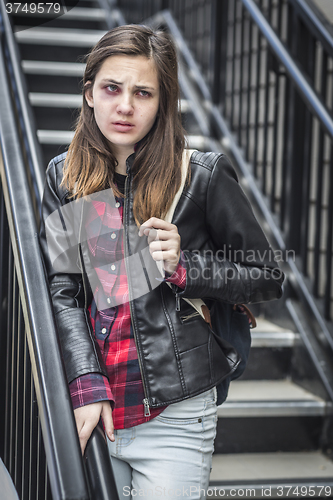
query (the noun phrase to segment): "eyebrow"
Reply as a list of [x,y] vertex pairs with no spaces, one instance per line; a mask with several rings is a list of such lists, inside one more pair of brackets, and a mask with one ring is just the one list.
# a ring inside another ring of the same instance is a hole
[[[118,82],[112,79],[105,79],[101,80],[101,83],[104,84],[110,83],[118,85],[123,85],[123,82]],[[157,90],[153,87],[152,87],[145,85],[135,85],[134,88],[136,89],[140,89]]]

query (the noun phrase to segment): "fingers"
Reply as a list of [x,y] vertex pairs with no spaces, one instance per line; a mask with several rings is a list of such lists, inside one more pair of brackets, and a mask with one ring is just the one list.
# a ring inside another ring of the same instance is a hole
[[140,226],[139,232],[139,236],[146,235],[149,246],[149,250],[152,257],[155,261],[163,261],[164,270],[171,274],[174,272],[178,264],[180,256],[180,237],[177,226],[154,217],[153,217]]
[[139,232],[139,236],[142,236],[144,233],[147,237],[150,229],[162,230],[167,231],[173,231],[178,233],[177,226],[176,226],[161,219],[154,217],[153,217],[144,222],[140,227]]
[[171,247],[166,244],[164,245],[159,242],[154,242],[149,245],[149,251],[152,257],[156,261],[165,261],[173,265],[177,265],[180,257],[180,250],[178,246]]
[[115,441],[114,430],[114,428],[112,416],[112,410],[109,401],[104,401],[103,403],[103,407],[101,415],[104,423],[105,431],[108,437],[111,441]]
[[80,422],[79,427],[77,424],[78,433],[82,454],[83,456],[88,441],[90,437],[92,432],[96,426],[99,420],[99,416],[97,420],[94,417],[93,419],[89,417]]
[[155,240],[149,243],[149,251],[152,257],[156,261],[164,261],[165,270],[169,270],[170,265],[173,271],[178,263],[180,256],[180,238],[178,234],[176,238],[171,238],[167,240]]
[[90,437],[92,432],[98,423],[100,418],[103,407],[102,403],[94,403],[75,409],[74,412],[78,434],[82,453],[83,454],[88,440]]

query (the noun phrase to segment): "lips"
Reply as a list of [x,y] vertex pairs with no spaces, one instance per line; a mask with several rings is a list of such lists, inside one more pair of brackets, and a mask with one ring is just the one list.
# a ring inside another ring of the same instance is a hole
[[119,121],[117,122],[113,122],[112,124],[113,126],[117,131],[124,132],[131,130],[135,126],[129,122],[125,122]]

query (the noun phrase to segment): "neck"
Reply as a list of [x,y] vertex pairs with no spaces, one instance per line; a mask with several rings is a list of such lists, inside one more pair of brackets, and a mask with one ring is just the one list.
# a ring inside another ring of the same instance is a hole
[[126,173],[127,168],[126,163],[127,158],[134,152],[134,148],[130,150],[119,150],[115,151],[115,154],[118,164],[116,167],[116,172],[117,172],[123,175],[126,175],[127,171]]

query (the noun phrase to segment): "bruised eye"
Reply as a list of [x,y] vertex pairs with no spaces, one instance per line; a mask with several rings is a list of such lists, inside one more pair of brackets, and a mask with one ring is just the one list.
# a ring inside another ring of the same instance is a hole
[[149,97],[151,94],[148,92],[144,90],[140,90],[136,93],[139,95],[143,97]]
[[113,93],[119,90],[118,86],[114,84],[111,84],[106,87],[108,91]]

